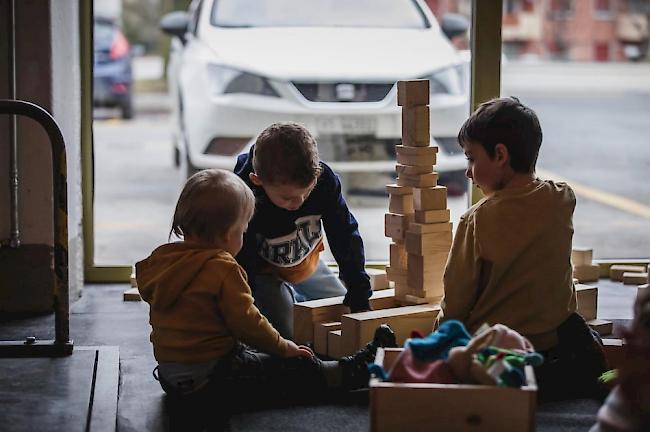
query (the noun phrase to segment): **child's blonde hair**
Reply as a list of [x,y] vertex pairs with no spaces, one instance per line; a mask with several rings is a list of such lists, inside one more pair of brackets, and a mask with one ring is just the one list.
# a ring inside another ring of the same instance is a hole
[[255,199],[251,190],[238,176],[231,172],[218,169],[207,169],[197,173],[188,179],[179,197],[174,214],[170,236],[173,234],[179,238],[193,237],[207,242],[211,242],[223,235],[239,221],[245,220],[247,223],[252,217],[255,206]]

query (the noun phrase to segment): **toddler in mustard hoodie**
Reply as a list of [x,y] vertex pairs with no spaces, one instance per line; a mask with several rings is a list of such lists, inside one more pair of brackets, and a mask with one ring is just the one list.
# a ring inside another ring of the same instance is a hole
[[136,264],[137,281],[141,296],[150,306],[151,341],[158,366],[154,372],[166,394],[172,429],[193,430],[208,427],[212,430],[226,427],[229,415],[237,403],[245,399],[247,403],[307,399],[333,389],[353,389],[368,385],[367,363],[373,361],[377,346],[395,346],[394,333],[386,326],[378,327],[373,341],[355,355],[336,361],[320,361],[307,346],[299,346],[281,336],[255,306],[245,273],[233,257],[242,248],[242,237],[254,213],[255,199],[250,189],[239,177],[228,171],[209,169],[195,174],[185,184],[176,206],[171,232],[183,241],[161,245],[146,259]]

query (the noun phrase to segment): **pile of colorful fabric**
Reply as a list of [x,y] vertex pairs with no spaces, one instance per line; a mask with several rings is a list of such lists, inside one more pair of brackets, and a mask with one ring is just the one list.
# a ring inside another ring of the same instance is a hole
[[371,364],[369,368],[370,372],[384,381],[408,383],[477,384],[517,387],[526,385],[525,365],[539,366],[543,361],[542,355],[534,352],[532,344],[522,335],[502,324],[481,328],[474,337],[470,336],[462,323],[454,320],[449,320],[440,325],[438,329],[427,336],[415,335],[406,341],[404,349],[388,371],[376,364]]

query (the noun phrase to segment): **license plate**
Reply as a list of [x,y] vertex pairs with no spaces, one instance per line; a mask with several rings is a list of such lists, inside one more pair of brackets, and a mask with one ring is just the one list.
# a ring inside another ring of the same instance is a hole
[[335,117],[324,116],[324,117],[316,117],[316,127],[319,134],[341,134],[358,135],[375,134],[377,125],[375,117],[361,117],[357,116]]

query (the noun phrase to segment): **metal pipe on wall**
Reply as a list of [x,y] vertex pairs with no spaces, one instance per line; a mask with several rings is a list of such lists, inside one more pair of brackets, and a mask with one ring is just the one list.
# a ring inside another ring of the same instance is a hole
[[[10,175],[9,181],[10,193],[10,234],[9,247],[16,248],[20,246],[19,211],[19,203],[18,199],[19,183],[18,153],[17,134],[17,119],[15,115],[11,115],[9,121],[9,130],[10,152],[9,151]],[[8,17],[9,21],[9,31],[8,44],[9,84],[10,98],[15,101],[17,97],[16,86],[16,66],[15,43],[15,0],[10,0]]]

